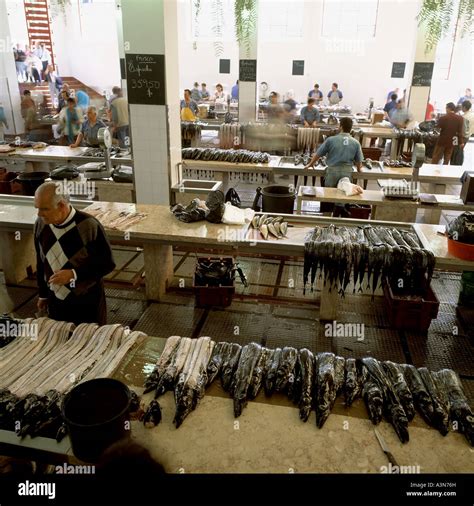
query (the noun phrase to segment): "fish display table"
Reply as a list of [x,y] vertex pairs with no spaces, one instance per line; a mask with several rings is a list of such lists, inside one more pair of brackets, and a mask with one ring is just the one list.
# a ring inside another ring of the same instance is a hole
[[[339,219],[335,218],[294,215],[282,215],[289,224],[287,237],[280,239],[270,237],[265,241],[259,231],[247,225],[235,225],[213,224],[206,221],[191,223],[183,223],[176,219],[167,206],[98,202],[94,202],[83,211],[113,217],[139,214],[144,217],[126,229],[119,230],[107,228],[107,219],[101,220],[107,231],[110,240],[142,245],[144,250],[144,258],[146,274],[146,291],[148,300],[161,300],[173,277],[173,246],[194,251],[210,251],[217,253],[236,255],[243,253],[251,255],[273,255],[287,257],[303,257],[305,236],[317,225],[337,224],[347,226],[367,225],[367,220]],[[373,220],[370,224],[379,225],[389,225],[415,232],[424,247],[433,251],[436,261],[436,268],[460,271],[467,270],[474,270],[474,262],[456,258],[447,252],[447,238],[436,234],[444,228],[434,225],[425,225],[378,221]],[[0,234],[31,233],[36,214],[31,204],[23,205],[0,204]],[[321,292],[320,318],[331,320],[337,317],[338,295],[327,286]],[[17,264],[17,256],[11,253],[14,235],[2,251],[3,259],[13,266]],[[18,253],[23,248],[24,255],[34,256],[31,246],[19,240],[16,245]]]
[[[311,201],[328,202],[340,204],[351,204],[368,205],[372,206],[372,219],[397,221],[415,223],[418,209],[423,209],[439,211],[447,210],[460,211],[474,211],[474,205],[467,205],[458,197],[447,195],[433,195],[436,199],[437,203],[433,204],[427,204],[419,201],[407,199],[392,199],[384,197],[382,190],[364,190],[363,194],[348,196],[342,191],[335,188],[300,186],[298,191],[297,200],[297,213],[301,212],[303,201]],[[431,212],[428,217],[429,223],[438,224],[440,219],[436,222],[431,221],[436,217]],[[315,195],[304,194],[309,190],[315,191]]]
[[[207,390],[198,407],[189,415],[180,428],[176,429],[172,421],[176,410],[172,391],[159,398],[163,417],[159,425],[150,429],[135,419],[131,424],[131,439],[147,448],[168,473],[383,473],[389,464],[377,440],[363,401],[358,398],[350,409],[344,406],[343,397],[339,397],[323,429],[316,428],[314,411],[306,424],[299,420],[298,410],[284,394],[276,393],[268,399],[261,391],[256,399],[249,402],[239,419],[233,417],[233,402],[217,379]],[[465,473],[474,471],[472,455],[463,435],[452,431],[444,438],[417,414],[410,424],[410,442],[402,444],[390,424],[384,419],[377,427],[400,466],[408,466],[406,472],[420,473]],[[58,465],[69,464],[83,464],[73,456],[69,436],[59,443],[51,439],[26,437],[22,442],[13,432],[0,430],[0,450],[3,455],[22,456]],[[150,336],[123,359],[113,375],[141,395],[145,378],[153,368],[165,345],[166,338]],[[142,398],[147,405],[153,397],[153,391]]]
[[[0,164],[2,160],[9,162],[25,162],[25,166],[26,170],[49,170],[51,164],[57,165],[59,163],[69,163],[82,164],[90,162],[98,162],[105,161],[101,158],[84,155],[91,148],[83,147],[71,148],[66,146],[49,145],[42,149],[24,148],[17,148],[13,151],[8,153],[0,153]],[[122,157],[118,156],[112,156],[111,161],[112,165],[133,165],[133,160],[130,154]]]

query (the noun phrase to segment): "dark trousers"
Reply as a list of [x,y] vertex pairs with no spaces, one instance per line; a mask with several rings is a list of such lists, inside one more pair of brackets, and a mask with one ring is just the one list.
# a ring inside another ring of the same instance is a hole
[[86,294],[79,296],[71,294],[65,299],[61,300],[55,297],[52,291],[48,299],[48,316],[54,320],[71,322],[77,325],[81,323],[97,323],[100,325],[105,325],[107,320],[106,300],[103,280],[89,290]]
[[42,76],[41,76],[43,81],[46,81],[46,75],[45,73],[47,69],[48,65],[48,61],[42,61]]

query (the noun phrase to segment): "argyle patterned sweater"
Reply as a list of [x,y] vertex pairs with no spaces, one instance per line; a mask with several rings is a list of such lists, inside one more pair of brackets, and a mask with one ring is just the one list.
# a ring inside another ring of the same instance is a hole
[[[79,297],[87,297],[87,292],[105,276],[115,268],[111,248],[102,225],[93,217],[76,209],[74,215],[67,222],[60,225],[46,225],[41,218],[37,218],[34,229],[34,239],[37,257],[37,276],[40,298],[49,298],[53,296],[60,300],[66,300],[71,293]],[[48,285],[49,278],[56,272],[65,269],[75,269],[77,278],[73,284],[61,286],[55,285]]]

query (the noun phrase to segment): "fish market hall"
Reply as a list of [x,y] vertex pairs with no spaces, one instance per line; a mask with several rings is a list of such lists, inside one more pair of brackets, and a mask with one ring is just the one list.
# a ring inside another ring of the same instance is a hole
[[[37,475],[75,473],[77,466],[109,467],[120,455],[137,455],[165,473],[472,473],[474,374],[474,130],[470,18],[463,1],[450,6],[426,0],[362,2],[247,0],[185,2],[132,0],[69,3],[0,1],[0,39],[7,42],[0,58],[0,266],[0,470],[28,469]],[[437,19],[451,20],[452,29],[438,29]]]

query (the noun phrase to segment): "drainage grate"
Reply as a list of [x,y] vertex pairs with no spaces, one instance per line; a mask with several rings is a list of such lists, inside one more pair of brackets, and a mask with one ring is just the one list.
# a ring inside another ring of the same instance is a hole
[[146,300],[127,300],[125,303],[123,299],[107,298],[107,323],[110,324],[120,323],[124,326],[128,326],[133,330],[135,326],[140,319],[146,309],[147,305]]
[[468,337],[462,336],[455,336],[451,333],[446,333],[434,332],[430,329],[428,336],[424,337],[419,335],[407,333],[407,339],[410,352],[414,364],[418,367],[425,366],[431,370],[438,370],[444,368],[451,368],[460,374],[470,376],[473,374],[474,355],[474,347]]
[[230,312],[225,310],[211,309],[199,335],[205,336],[209,336],[216,341],[223,341],[234,342],[242,345],[252,342],[261,343],[267,329],[269,316],[266,314],[260,315],[248,313],[244,313]]
[[141,300],[146,301],[146,296],[144,291],[140,290],[118,289],[105,287],[106,298],[111,298],[120,299],[128,301],[133,300]]
[[463,388],[463,389],[470,405],[470,406],[474,406],[474,380],[462,379],[461,380]]
[[150,336],[161,337],[168,337],[172,335],[177,335],[189,337],[192,335],[193,331],[203,314],[204,310],[192,307],[158,303],[152,303],[144,312],[134,329],[144,332]]
[[306,347],[314,353],[320,351],[329,351],[331,347],[331,343],[329,339],[319,335],[319,321],[313,322],[287,318],[272,317],[268,321],[268,325],[264,332],[264,336],[267,347],[272,348],[290,346],[300,349]]

